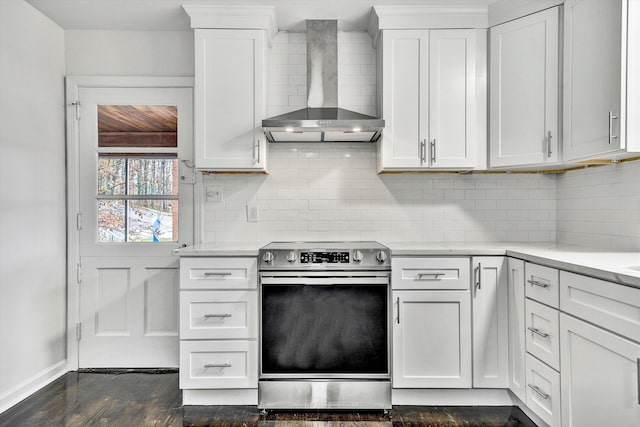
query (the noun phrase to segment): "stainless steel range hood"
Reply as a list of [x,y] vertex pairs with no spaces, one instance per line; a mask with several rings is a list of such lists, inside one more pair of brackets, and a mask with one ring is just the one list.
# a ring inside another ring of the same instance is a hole
[[307,20],[307,81],[308,107],[295,111],[263,120],[262,127],[269,142],[374,142],[378,140],[384,127],[384,120],[338,107],[337,34],[337,20]]

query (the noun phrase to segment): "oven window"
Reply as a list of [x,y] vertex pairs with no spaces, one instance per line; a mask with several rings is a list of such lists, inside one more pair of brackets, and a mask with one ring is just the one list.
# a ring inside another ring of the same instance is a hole
[[343,374],[388,373],[388,339],[387,304],[388,290],[387,285],[337,285],[328,286],[280,285],[262,285],[262,373],[267,374]]

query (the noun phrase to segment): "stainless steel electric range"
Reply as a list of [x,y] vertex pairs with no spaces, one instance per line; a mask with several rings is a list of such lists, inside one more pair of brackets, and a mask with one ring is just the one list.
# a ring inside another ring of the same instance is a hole
[[390,262],[389,249],[377,242],[276,242],[265,246],[259,253],[260,307],[260,342],[259,409],[391,409],[390,336]]

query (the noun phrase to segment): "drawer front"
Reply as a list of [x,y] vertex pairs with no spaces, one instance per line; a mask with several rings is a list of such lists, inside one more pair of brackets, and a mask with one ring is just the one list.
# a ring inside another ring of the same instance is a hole
[[529,408],[535,412],[538,416],[552,427],[556,426],[560,426],[561,413],[560,402],[560,377],[559,373],[550,368],[531,355],[527,354],[526,359],[526,403]]
[[556,370],[560,370],[559,355],[559,312],[555,309],[546,306],[529,299],[527,299],[525,304],[526,318],[526,348],[527,352],[535,356]]
[[257,291],[180,291],[180,339],[257,339],[258,310],[257,305]]
[[257,354],[257,341],[180,341],[180,371],[179,376],[181,389],[224,389],[257,388],[257,373],[258,369]]
[[392,288],[412,290],[424,289],[447,290],[468,290],[470,287],[470,258],[420,258],[392,258]]
[[181,258],[180,263],[180,289],[257,289],[257,258],[211,258],[203,257],[201,258]]
[[626,286],[598,279],[562,271],[560,277],[561,288],[560,293],[560,303],[562,310],[575,316],[596,323],[602,327],[636,341],[640,343],[640,289]]
[[526,297],[533,299],[537,301],[555,308],[559,308],[559,271],[556,269],[542,266],[530,263],[525,263],[525,270]]

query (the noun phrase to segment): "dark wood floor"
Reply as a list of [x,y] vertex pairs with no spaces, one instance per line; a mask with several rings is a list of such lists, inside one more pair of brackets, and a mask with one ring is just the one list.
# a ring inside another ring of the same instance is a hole
[[82,426],[89,425],[112,426],[202,426],[235,427],[361,427],[452,426],[479,427],[517,426],[536,427],[517,407],[434,407],[396,406],[388,416],[380,412],[272,412],[262,417],[255,406],[181,406],[182,397],[178,385],[178,374],[174,372],[129,372],[114,373],[72,372],[57,380],[22,402],[0,415],[0,426]]

